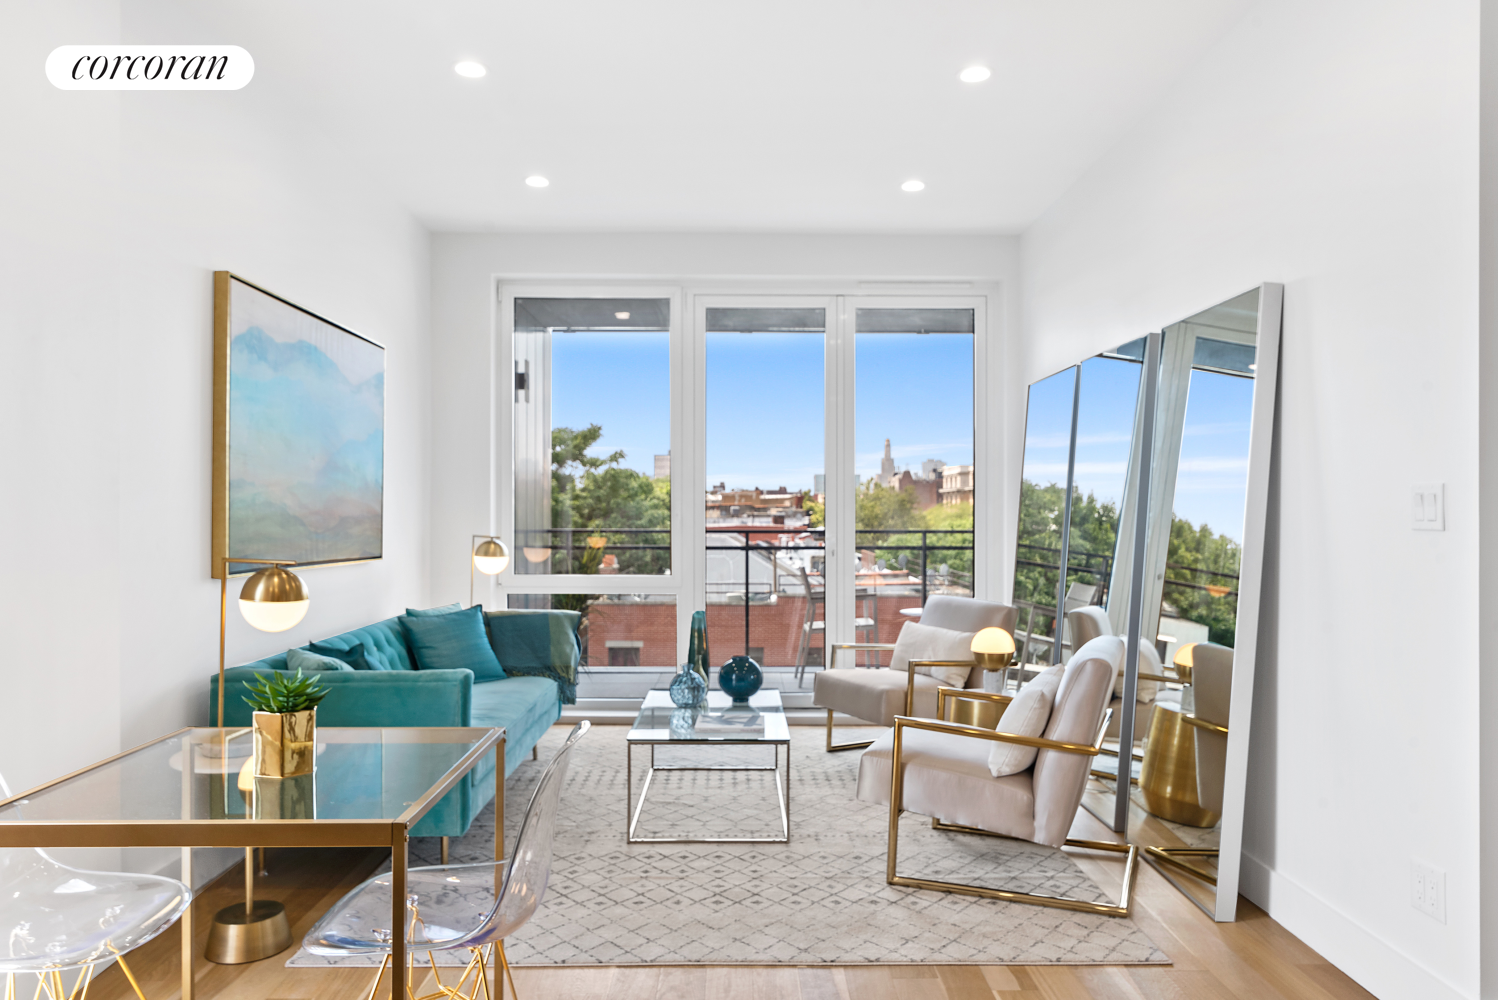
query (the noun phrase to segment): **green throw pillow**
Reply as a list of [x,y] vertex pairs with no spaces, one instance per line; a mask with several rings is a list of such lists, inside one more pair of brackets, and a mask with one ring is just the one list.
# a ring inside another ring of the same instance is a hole
[[293,672],[300,670],[305,672],[322,671],[350,671],[354,669],[351,665],[337,658],[298,648],[287,650],[287,669]]
[[434,616],[403,616],[399,619],[418,668],[424,670],[465,668],[473,672],[475,682],[505,679],[506,675],[488,640],[481,608],[476,606],[470,609]]
[[451,604],[424,610],[407,608],[405,614],[411,617],[434,617],[457,612],[462,610],[460,603],[455,602]]
[[313,642],[308,644],[307,648],[310,652],[340,660],[356,670],[387,669],[383,667],[375,668],[365,656],[363,643],[356,643],[348,649],[342,649],[325,643]]

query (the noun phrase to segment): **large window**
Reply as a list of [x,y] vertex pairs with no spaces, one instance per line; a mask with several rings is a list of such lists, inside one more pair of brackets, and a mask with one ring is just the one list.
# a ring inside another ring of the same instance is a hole
[[518,298],[514,300],[514,464],[516,572],[530,574],[666,574],[670,572],[671,458],[670,454],[670,300],[613,298]]
[[822,668],[831,642],[890,641],[934,594],[991,597],[999,548],[982,495],[986,434],[976,384],[985,359],[983,296],[688,293],[672,288],[506,286],[500,290],[502,333],[497,353],[512,461],[502,468],[501,533],[511,532],[512,563],[496,582],[510,607],[571,607],[583,614],[589,667],[659,667],[681,662],[691,614],[706,609],[711,660],[747,653],[767,667]]
[[705,584],[709,646],[715,661],[736,654],[747,654],[768,667],[820,663],[826,590],[823,506],[825,500],[824,411],[826,309],[820,308],[714,307],[706,309],[706,409]]
[[973,595],[975,484],[973,395],[974,383],[974,309],[968,308],[857,307],[855,311],[855,535],[857,558],[853,608],[857,641],[893,642],[907,617],[900,612],[921,607],[929,594]]

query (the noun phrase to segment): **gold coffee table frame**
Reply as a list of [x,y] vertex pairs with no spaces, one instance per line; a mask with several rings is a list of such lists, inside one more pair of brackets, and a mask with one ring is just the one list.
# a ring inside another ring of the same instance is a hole
[[[380,729],[383,743],[474,743],[473,747],[396,818],[348,819],[210,819],[0,820],[0,848],[131,847],[177,847],[182,849],[181,881],[192,885],[191,849],[212,847],[391,847],[392,859],[391,999],[407,1000],[408,974],[405,905],[410,830],[490,752],[496,748],[495,839],[496,862],[504,857],[504,729],[472,727],[405,727]],[[182,740],[183,811],[191,814],[193,770],[191,747],[244,737],[248,728],[185,728],[1,801],[0,808],[37,797],[48,790],[167,741]],[[190,905],[181,918],[182,1000],[193,1000],[195,992],[194,918]],[[319,741],[338,742],[338,734],[362,731],[345,727],[321,727]],[[225,756],[225,782],[238,778]]]

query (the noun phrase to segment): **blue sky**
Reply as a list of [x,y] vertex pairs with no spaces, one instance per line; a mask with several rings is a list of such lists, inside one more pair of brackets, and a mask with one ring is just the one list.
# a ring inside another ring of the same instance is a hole
[[[1251,379],[1194,370],[1188,399],[1173,509],[1176,515],[1197,525],[1205,522],[1216,532],[1241,541],[1253,383]],[[1079,413],[1076,482],[1081,490],[1118,503],[1126,475],[1140,369],[1137,363],[1095,357],[1084,363]],[[1064,483],[1074,371],[1069,369],[1031,385],[1026,435],[1025,477],[1040,484]]]
[[[814,475],[824,470],[825,343],[822,334],[768,333],[712,333],[707,336],[706,375],[707,484],[725,483],[731,488],[812,489]],[[857,337],[856,472],[865,478],[877,474],[885,437],[891,438],[896,464],[916,467],[926,458],[939,458],[952,465],[972,462],[972,335],[861,334]],[[653,456],[669,449],[669,344],[665,333],[558,333],[552,339],[553,426],[583,427],[596,422],[605,429],[595,454],[624,449],[626,467],[653,474]]]

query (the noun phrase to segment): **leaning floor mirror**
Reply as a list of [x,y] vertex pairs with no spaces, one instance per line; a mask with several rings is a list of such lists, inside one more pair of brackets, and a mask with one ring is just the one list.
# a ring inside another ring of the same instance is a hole
[[[1112,703],[1113,718],[1083,801],[1089,813],[1142,848],[1147,861],[1217,921],[1235,918],[1281,316],[1282,285],[1268,284],[1034,383],[1029,390],[1013,595],[1020,614],[1016,635],[1021,679],[1104,633],[1125,637],[1128,652]],[[1127,794],[1118,794],[1121,774],[1128,774]]]

